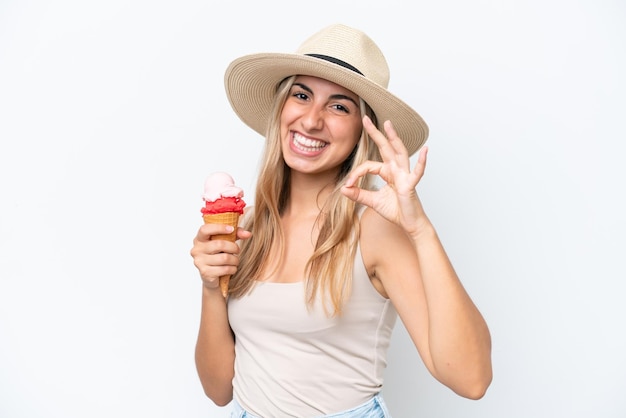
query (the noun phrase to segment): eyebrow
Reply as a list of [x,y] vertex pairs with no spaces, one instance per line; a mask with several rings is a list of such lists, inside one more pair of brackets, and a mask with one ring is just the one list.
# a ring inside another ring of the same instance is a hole
[[[348,100],[352,102],[355,106],[359,107],[359,104],[352,98],[346,95],[340,94],[334,94],[330,96],[330,99],[335,100]],[[296,82],[292,86],[297,86],[310,93],[310,94],[314,94],[314,93],[311,88],[304,84]]]

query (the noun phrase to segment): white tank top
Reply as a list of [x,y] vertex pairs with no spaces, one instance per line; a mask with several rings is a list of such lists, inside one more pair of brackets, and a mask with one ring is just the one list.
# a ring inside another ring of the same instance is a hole
[[319,299],[310,311],[306,308],[304,283],[258,283],[251,294],[238,299],[229,299],[228,306],[229,320],[236,337],[235,352],[235,376],[233,380],[234,398],[249,412],[262,418],[285,417],[303,418],[330,414],[346,410],[364,403],[381,390],[386,363],[386,354],[397,315],[391,302],[379,294],[372,285],[364,267],[359,248],[357,248],[354,268],[353,289],[340,317],[327,317]]

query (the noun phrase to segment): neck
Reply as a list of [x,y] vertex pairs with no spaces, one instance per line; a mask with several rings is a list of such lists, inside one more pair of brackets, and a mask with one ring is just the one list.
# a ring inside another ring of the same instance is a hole
[[290,178],[290,193],[287,205],[285,209],[284,215],[289,216],[317,216],[334,187],[336,174],[320,175],[312,175],[304,174],[292,171]]

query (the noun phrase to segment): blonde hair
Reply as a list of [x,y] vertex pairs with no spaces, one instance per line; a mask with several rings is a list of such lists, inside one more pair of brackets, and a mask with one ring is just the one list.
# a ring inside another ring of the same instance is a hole
[[[351,169],[369,159],[378,159],[377,148],[363,130],[357,145],[340,169],[333,190],[321,209],[316,223],[320,228],[314,252],[306,266],[306,302],[309,308],[320,294],[327,315],[340,315],[344,303],[351,290],[353,265],[359,236],[359,220],[357,204],[340,193],[340,189]],[[280,217],[286,205],[290,190],[290,169],[284,162],[280,140],[280,114],[295,77],[284,79],[278,87],[266,135],[266,143],[257,182],[253,216],[246,216],[244,228],[253,231],[252,238],[243,241],[238,272],[231,277],[229,294],[233,297],[239,297],[251,291],[261,272],[267,273],[269,252],[272,245],[278,245],[278,256],[282,258],[284,254],[284,243]],[[356,186],[362,188],[371,188],[373,183],[369,175],[358,179]],[[361,115],[367,114],[376,123],[375,115],[361,98],[360,103]]]

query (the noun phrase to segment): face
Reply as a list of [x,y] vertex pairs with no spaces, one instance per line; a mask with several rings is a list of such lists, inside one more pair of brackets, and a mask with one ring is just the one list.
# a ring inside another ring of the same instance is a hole
[[293,170],[307,174],[337,173],[342,164],[351,153],[361,136],[362,124],[358,96],[352,92],[327,80],[308,76],[297,76],[281,113],[281,145],[286,164]]

